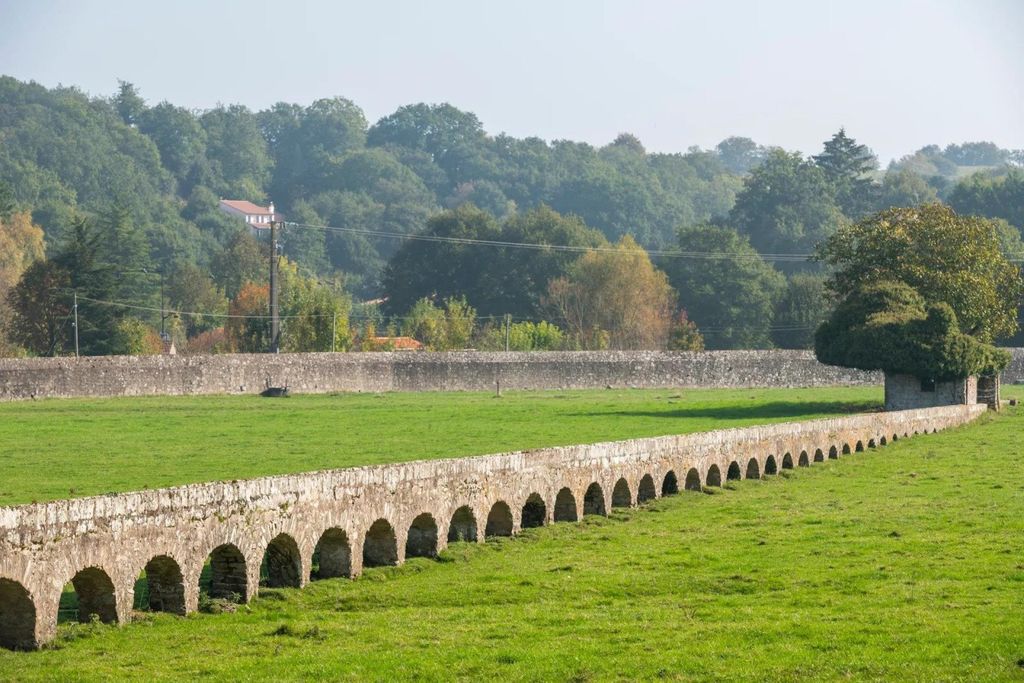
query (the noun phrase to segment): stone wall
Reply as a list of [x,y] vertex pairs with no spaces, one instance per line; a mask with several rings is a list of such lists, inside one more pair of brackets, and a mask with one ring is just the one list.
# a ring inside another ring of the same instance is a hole
[[202,356],[176,356],[0,359],[0,400],[63,397],[258,393],[269,383],[300,393],[409,391],[461,391],[494,390],[497,383],[509,390],[578,389],[613,387],[791,387],[882,384],[882,375],[819,364],[809,351],[763,351],[655,352],[546,352],[524,353],[457,352],[439,353],[403,352],[381,353],[241,354]]
[[1006,368],[1002,374],[1002,383],[1024,384],[1024,348],[1009,348],[1012,358],[1010,365]]
[[854,416],[663,437],[534,450],[468,458],[404,463],[215,483],[0,508],[0,645],[29,650],[54,638],[62,587],[72,581],[80,602],[79,618],[87,620],[93,614],[110,623],[130,620],[136,581],[145,568],[150,608],[182,615],[197,610],[201,571],[209,557],[212,569],[210,595],[246,601],[260,590],[260,563],[266,557],[270,575],[266,585],[302,587],[311,577],[316,557],[319,577],[357,576],[365,566],[402,563],[410,555],[433,556],[454,540],[478,541],[494,535],[511,535],[526,527],[606,513],[612,506],[632,506],[664,494],[719,485],[727,479],[758,478],[786,468],[804,466],[921,433],[925,434],[966,423],[986,411],[985,406],[972,405]]
[[886,374],[884,380],[885,402],[885,410],[890,411],[932,407],[946,405],[957,405],[974,404],[978,402],[978,381],[976,377],[933,383],[930,391],[924,390],[926,385],[919,378],[906,374]]

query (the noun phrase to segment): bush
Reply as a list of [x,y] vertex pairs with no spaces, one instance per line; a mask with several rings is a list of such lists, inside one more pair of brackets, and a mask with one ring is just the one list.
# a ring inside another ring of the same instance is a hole
[[117,322],[115,326],[112,341],[112,350],[115,355],[156,355],[162,353],[163,345],[158,333],[139,319],[128,317]]

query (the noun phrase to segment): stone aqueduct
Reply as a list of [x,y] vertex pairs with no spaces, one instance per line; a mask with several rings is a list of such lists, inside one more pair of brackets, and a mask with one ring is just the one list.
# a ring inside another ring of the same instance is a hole
[[247,601],[259,593],[263,563],[263,585],[302,587],[311,577],[315,564],[318,578],[359,575],[366,566],[401,564],[408,556],[432,556],[455,540],[478,541],[494,536],[511,536],[526,527],[606,513],[612,507],[633,506],[667,493],[723,484],[727,479],[758,478],[785,468],[804,466],[920,433],[930,433],[970,421],[986,410],[977,405],[859,415],[821,420],[456,459],[375,466],[173,488],[0,508],[0,646],[33,650],[54,638],[63,586],[72,581],[79,600],[78,617],[120,624],[131,619],[136,581],[145,569],[149,609],[185,614],[197,610],[202,579],[210,595]]

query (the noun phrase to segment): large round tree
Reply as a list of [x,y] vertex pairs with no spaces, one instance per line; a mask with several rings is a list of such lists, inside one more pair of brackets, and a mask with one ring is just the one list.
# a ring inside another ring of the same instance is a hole
[[818,329],[815,339],[816,356],[825,363],[862,369],[911,374],[924,379],[947,380],[994,372],[1006,366],[1010,356],[991,345],[995,339],[1012,335],[1015,331],[1023,287],[1019,268],[1002,252],[995,223],[976,217],[958,216],[952,209],[935,203],[919,207],[889,209],[838,231],[820,248],[820,257],[834,269],[828,286],[840,301],[830,319]]

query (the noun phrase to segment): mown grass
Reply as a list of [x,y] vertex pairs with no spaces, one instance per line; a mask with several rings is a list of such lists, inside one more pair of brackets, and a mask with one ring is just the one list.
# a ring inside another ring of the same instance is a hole
[[54,648],[34,653],[0,652],[0,680],[182,679],[221,680],[825,680],[1020,681],[1024,662],[1024,559],[1020,543],[1024,528],[1024,413],[1018,407],[966,427],[912,439],[757,481],[743,481],[709,495],[685,493],[640,508],[525,532],[515,539],[452,547],[437,561],[415,560],[400,568],[372,569],[355,582],[338,579],[315,582],[305,590],[264,590],[254,603],[232,615],[152,616],[129,626],[63,626]]
[[413,460],[464,456],[538,447],[700,431],[722,427],[792,420],[875,409],[881,401],[880,388],[862,388],[719,390],[613,390],[558,392],[507,392],[500,398],[483,393],[378,394],[305,395],[282,400],[240,396],[126,398],[97,400],[55,400],[0,404],[0,506],[198,482]]

